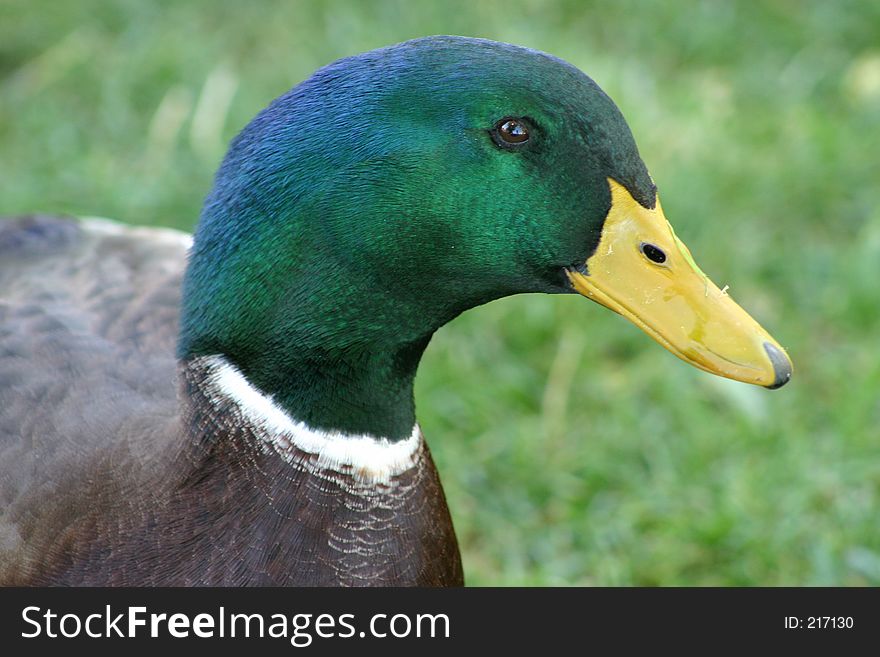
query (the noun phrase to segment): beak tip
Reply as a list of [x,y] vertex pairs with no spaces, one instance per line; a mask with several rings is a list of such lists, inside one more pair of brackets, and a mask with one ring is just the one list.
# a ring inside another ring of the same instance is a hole
[[784,385],[791,379],[792,371],[792,364],[786,353],[768,341],[763,346],[773,366],[775,377],[773,383],[764,387],[773,390],[778,389]]

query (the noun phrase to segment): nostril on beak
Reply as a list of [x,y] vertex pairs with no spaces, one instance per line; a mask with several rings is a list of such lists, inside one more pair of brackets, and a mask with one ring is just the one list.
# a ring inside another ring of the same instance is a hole
[[779,388],[784,385],[790,380],[792,373],[792,364],[787,355],[774,345],[768,342],[764,342],[764,348],[773,366],[775,374],[774,382],[766,387],[771,390]]

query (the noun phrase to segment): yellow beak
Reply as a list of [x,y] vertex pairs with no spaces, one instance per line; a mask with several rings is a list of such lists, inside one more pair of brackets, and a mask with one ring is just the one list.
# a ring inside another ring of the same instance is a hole
[[583,266],[568,271],[572,285],[579,293],[626,317],[678,357],[699,368],[725,377],[774,389],[784,385],[792,376],[792,364],[785,351],[769,334],[724,291],[719,289],[696,265],[687,247],[678,239],[664,215],[659,202],[650,210],[640,205],[622,185],[609,178],[612,202],[597,249]]

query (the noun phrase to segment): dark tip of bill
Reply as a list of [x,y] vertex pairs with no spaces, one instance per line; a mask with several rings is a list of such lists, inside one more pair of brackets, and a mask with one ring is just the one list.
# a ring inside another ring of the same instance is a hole
[[790,379],[792,374],[792,364],[788,357],[778,348],[769,342],[765,342],[764,347],[773,366],[775,374],[775,379],[772,385],[765,386],[769,389],[774,390],[779,388],[786,384]]

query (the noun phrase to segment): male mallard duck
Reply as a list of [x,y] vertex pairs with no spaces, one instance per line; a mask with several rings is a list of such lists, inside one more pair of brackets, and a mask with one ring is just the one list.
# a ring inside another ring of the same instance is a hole
[[334,62],[273,102],[234,139],[207,199],[193,240],[174,231],[126,228],[106,221],[29,217],[0,224],[0,497],[0,581],[8,584],[141,585],[458,585],[464,582],[459,552],[440,482],[415,417],[412,385],[420,358],[434,332],[463,311],[501,297],[523,292],[579,293],[627,317],[680,358],[709,372],[774,389],[789,380],[792,365],[781,346],[703,274],[665,219],[652,182],[620,111],[589,77],[555,57],[512,45],[459,37],[428,37]]

